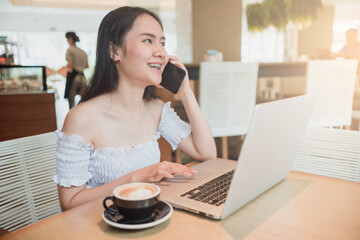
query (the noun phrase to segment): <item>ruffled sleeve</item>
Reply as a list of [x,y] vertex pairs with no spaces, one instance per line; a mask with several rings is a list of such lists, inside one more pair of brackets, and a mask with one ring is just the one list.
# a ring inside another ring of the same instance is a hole
[[74,135],[68,136],[64,133],[57,129],[56,133],[58,137],[57,143],[58,147],[55,156],[57,160],[57,166],[55,174],[53,180],[58,184],[65,187],[76,186],[80,186],[88,182],[92,177],[92,175],[89,171],[90,158],[93,151],[93,147],[91,143],[87,144],[84,143],[82,137],[78,135]]
[[175,150],[182,139],[188,136],[191,132],[191,127],[187,123],[180,119],[176,112],[170,106],[170,102],[166,102],[163,107],[161,118],[158,129],[163,137],[169,142],[172,147],[173,150]]

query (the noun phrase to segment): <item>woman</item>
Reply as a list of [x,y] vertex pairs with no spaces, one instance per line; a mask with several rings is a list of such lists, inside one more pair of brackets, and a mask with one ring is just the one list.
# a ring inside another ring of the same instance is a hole
[[195,159],[205,160],[217,157],[214,140],[189,85],[189,79],[187,75],[177,95],[181,99],[190,121],[191,128],[178,117],[168,103],[164,104],[160,99],[154,98],[152,85],[159,86],[162,79],[161,74],[168,60],[185,70],[184,66],[176,57],[168,56],[164,48],[165,42],[161,21],[156,15],[146,9],[134,7],[122,7],[112,11],[105,16],[100,25],[98,35],[96,64],[93,76],[82,103],[73,108],[67,115],[62,131],[57,131],[58,137],[58,149],[56,155],[58,163],[54,179],[58,186],[59,197],[62,210],[66,210],[87,202],[109,195],[116,186],[131,182],[154,182],[159,181],[163,178],[172,178],[175,173],[188,177],[197,172],[183,165],[169,162],[160,162],[160,152],[157,140],[161,135],[171,144],[173,149],[179,148]]
[[73,32],[67,32],[65,35],[69,45],[66,55],[67,65],[57,72],[67,71],[67,76],[66,74],[67,79],[65,89],[65,94],[64,98],[68,98],[70,110],[73,106],[74,108],[76,94],[80,94],[83,97],[86,87],[86,80],[82,70],[88,68],[88,59],[86,52],[76,46],[76,42],[80,41],[79,37]]
[[358,60],[358,61],[357,75],[360,75],[360,42],[358,39],[358,30],[354,28],[349,28],[345,33],[346,40],[346,44],[344,45],[336,56],[337,57],[342,57],[346,59],[353,59]]

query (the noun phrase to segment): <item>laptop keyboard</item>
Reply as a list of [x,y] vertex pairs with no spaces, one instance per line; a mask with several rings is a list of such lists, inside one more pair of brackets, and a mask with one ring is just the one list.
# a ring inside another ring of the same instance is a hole
[[229,190],[230,185],[234,170],[231,171],[220,176],[204,184],[182,194],[181,197],[184,197],[205,203],[211,204],[212,205],[219,206],[224,203]]

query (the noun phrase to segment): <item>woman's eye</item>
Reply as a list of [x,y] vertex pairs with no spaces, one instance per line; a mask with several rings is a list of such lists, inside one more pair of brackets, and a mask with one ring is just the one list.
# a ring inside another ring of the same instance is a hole
[[165,42],[161,42],[160,45],[163,47],[165,47]]
[[152,40],[151,39],[147,39],[143,41],[147,43],[152,43]]

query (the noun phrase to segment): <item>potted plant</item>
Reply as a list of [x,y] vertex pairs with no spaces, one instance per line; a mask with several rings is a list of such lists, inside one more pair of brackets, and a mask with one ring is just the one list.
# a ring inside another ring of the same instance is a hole
[[283,30],[287,24],[289,20],[288,3],[289,0],[264,0],[263,4],[264,4],[265,13],[263,16],[270,27],[271,26],[272,26],[279,30]]
[[310,26],[313,20],[316,18],[318,11],[322,6],[321,0],[265,0],[260,3],[248,4],[246,7],[246,16],[248,25],[248,29],[253,32],[259,32],[268,27],[273,26],[279,30],[284,30],[289,21],[291,21],[296,24],[299,28],[302,28]]
[[300,28],[300,29],[305,28],[310,26],[314,19],[316,19],[318,11],[322,6],[322,4],[321,0],[290,0],[291,4],[289,6],[289,17],[292,22]]
[[265,11],[264,5],[261,3],[254,3],[256,4],[251,4],[247,5],[246,10],[246,14],[248,29],[253,32],[260,32],[269,26],[264,22],[266,21],[264,17]]

